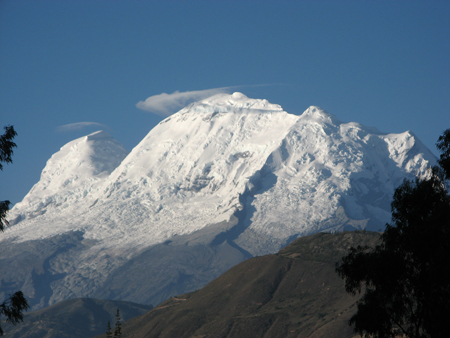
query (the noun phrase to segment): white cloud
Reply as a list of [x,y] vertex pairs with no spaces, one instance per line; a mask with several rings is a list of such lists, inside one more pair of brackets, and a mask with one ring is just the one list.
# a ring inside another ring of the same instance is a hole
[[141,101],[136,104],[137,108],[154,113],[161,116],[170,116],[190,103],[201,100],[220,93],[227,93],[232,87],[224,87],[222,88],[218,88],[196,91],[181,92],[177,91],[171,94],[164,93],[148,97],[145,101]]
[[77,122],[79,123],[74,123],[61,126],[57,127],[56,131],[57,130],[59,132],[72,131],[76,130],[80,130],[87,127],[94,126],[98,126],[102,128],[109,129],[108,127],[102,124],[94,122]]

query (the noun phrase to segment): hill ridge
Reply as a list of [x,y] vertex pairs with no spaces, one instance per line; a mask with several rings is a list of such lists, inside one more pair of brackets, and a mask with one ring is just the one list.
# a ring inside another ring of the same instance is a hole
[[[171,297],[148,313],[125,322],[123,326],[124,337],[162,337],[248,338],[261,337],[269,338],[282,337],[354,337],[352,330],[346,322],[354,314],[359,296],[351,296],[345,292],[344,283],[335,272],[335,264],[347,253],[350,246],[365,245],[373,246],[379,243],[380,233],[359,231],[333,234],[321,233],[297,239],[277,254],[255,257],[238,264],[200,290],[187,294]],[[310,256],[304,257],[305,252]]]

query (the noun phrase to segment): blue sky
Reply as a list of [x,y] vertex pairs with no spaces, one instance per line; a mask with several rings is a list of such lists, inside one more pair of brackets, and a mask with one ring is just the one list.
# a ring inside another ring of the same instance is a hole
[[[412,130],[436,154],[435,143],[439,135],[450,126],[450,1],[444,1],[196,1],[32,0],[0,0],[0,127],[13,124],[18,133],[13,161],[0,174],[0,200],[8,199],[14,203],[19,202],[38,180],[47,160],[67,142],[100,129],[106,130],[130,151],[175,106],[159,102],[162,93],[193,92],[220,88],[240,92],[254,98],[263,98],[280,105],[289,113],[300,114],[310,105],[318,105],[345,122],[354,121],[392,134]],[[152,96],[159,106],[150,105],[157,114],[140,109],[136,105]],[[177,98],[180,103],[191,95],[180,94]]]

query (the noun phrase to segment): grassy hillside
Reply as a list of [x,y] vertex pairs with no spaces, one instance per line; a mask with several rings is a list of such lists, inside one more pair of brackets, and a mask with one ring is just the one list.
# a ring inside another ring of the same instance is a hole
[[106,332],[107,322],[110,321],[113,327],[115,323],[115,315],[118,308],[121,316],[124,320],[147,313],[152,307],[151,306],[119,301],[100,300],[85,298],[80,298],[63,301],[41,310],[26,313],[24,317],[24,322],[15,326],[3,323],[2,326],[5,332],[5,337],[12,338],[86,338],[101,334]]
[[164,337],[178,338],[187,337],[210,338],[221,337],[225,338],[266,337],[321,337],[340,338],[353,336],[352,329],[346,324],[355,311],[359,296],[353,297],[345,293],[343,281],[335,274],[335,263],[341,259],[351,246],[364,245],[374,245],[379,239],[379,233],[363,232],[346,232],[335,234],[319,233],[311,236],[299,238],[275,255],[268,255],[250,259],[234,267],[198,291],[172,298],[145,314],[128,321],[123,325],[123,337]]

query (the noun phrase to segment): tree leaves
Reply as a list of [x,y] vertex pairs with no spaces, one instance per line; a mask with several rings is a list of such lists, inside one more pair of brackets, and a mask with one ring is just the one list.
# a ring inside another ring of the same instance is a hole
[[13,127],[14,126],[4,126],[5,132],[3,135],[0,135],[0,170],[4,169],[3,168],[2,162],[8,163],[12,163],[12,159],[11,157],[13,153],[13,148],[17,146],[16,145],[12,140],[17,134]]
[[[23,313],[21,312],[28,310],[29,306],[22,292],[18,291],[11,296],[3,302],[0,306],[0,315],[4,315],[7,319],[7,321],[12,323],[14,325],[23,321]],[[4,333],[0,325],[0,336]]]

